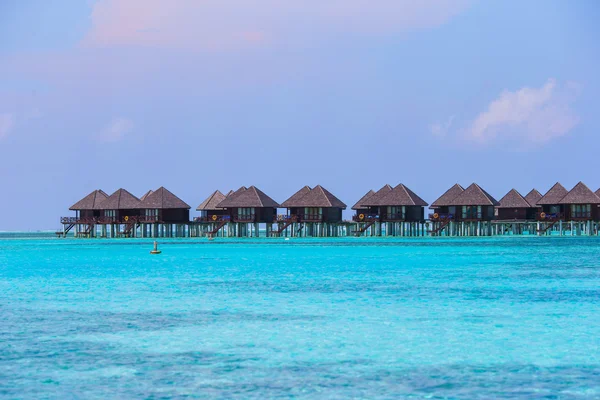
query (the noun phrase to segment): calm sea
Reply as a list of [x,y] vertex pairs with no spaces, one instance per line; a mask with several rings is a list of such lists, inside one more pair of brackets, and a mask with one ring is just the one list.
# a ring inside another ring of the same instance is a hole
[[58,240],[46,234],[29,235],[0,233],[0,398],[106,399],[111,398],[298,398],[321,399],[435,398],[478,399],[507,398],[600,398],[600,238],[527,237],[460,239],[325,239],[161,240],[162,255],[151,256],[151,240]]

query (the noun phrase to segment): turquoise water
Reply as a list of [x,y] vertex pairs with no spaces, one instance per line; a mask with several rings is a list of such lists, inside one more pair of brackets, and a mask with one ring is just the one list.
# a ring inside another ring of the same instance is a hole
[[275,239],[161,241],[162,255],[150,256],[150,240],[70,240],[2,234],[0,242],[0,397],[7,398],[257,398],[461,398],[600,398],[600,240],[596,238],[393,239],[348,238],[343,240]]

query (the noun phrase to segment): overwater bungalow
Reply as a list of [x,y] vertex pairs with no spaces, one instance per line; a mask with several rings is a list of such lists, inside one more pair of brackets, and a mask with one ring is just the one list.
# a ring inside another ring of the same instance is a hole
[[365,206],[364,203],[368,201],[375,193],[373,190],[369,190],[362,198],[358,200],[354,206],[353,205],[351,209],[355,211],[353,218],[354,221],[361,221],[361,215],[363,221],[366,217],[370,215],[370,211],[369,207]]
[[107,224],[113,224],[128,223],[131,218],[140,216],[140,200],[135,196],[126,190],[121,188],[116,191],[101,202],[95,206],[95,210],[100,212],[100,223]]
[[288,216],[300,223],[304,222],[317,223],[337,223],[342,221],[342,211],[346,209],[346,205],[329,191],[320,185],[318,185],[313,188],[306,186],[302,188],[288,199],[280,205],[288,210]]
[[541,207],[538,205],[538,201],[543,197],[541,193],[536,189],[534,188],[525,196],[525,200],[529,203],[531,207],[536,209],[536,210],[531,217],[528,217],[528,219],[535,219],[537,214],[538,213],[539,213]]
[[98,189],[93,191],[70,207],[69,210],[76,212],[76,216],[70,222],[75,222],[84,223],[88,221],[93,221],[101,216],[101,211],[96,207],[102,202],[108,198],[108,195],[102,190]]
[[375,193],[368,192],[354,207],[357,211],[352,220],[359,223],[354,233],[358,236],[365,234],[373,236],[420,236],[425,234],[424,223],[424,208],[428,204],[410,189],[403,184],[392,187],[387,184]]
[[311,191],[311,188],[308,186],[304,186],[281,204],[281,208],[287,208],[287,215],[277,215],[277,221],[281,222],[291,220],[298,220],[299,206],[295,204],[303,197]]
[[360,201],[361,212],[357,211],[355,215],[353,216],[353,220],[360,223],[367,222],[373,222],[379,220],[379,205],[373,205],[377,200],[383,197],[393,190],[393,186],[386,184],[381,188],[377,191],[368,196],[366,194]]
[[428,204],[421,198],[403,184],[400,184],[390,190],[375,196],[372,196],[362,204],[370,208],[378,208],[379,222],[414,222],[424,220],[424,209]]
[[500,221],[535,220],[538,209],[534,202],[533,207],[516,189],[512,189],[501,199],[496,207],[497,213],[496,219]]
[[494,219],[495,215],[495,208],[499,203],[488,193],[477,184],[473,183],[452,200],[451,200],[448,207],[455,207],[457,212],[454,216],[454,220],[459,221],[490,221]]
[[431,235],[466,236],[489,236],[493,234],[493,229],[492,222],[495,217],[495,208],[499,203],[488,193],[474,182],[466,190],[457,184],[452,187],[431,205],[435,213],[430,214],[430,218],[433,223],[433,229],[430,230]]
[[85,236],[90,236],[94,234],[93,230],[95,225],[99,220],[103,214],[101,210],[97,209],[98,205],[108,198],[107,194],[99,189],[92,192],[71,206],[68,210],[75,211],[75,217],[61,217],[60,221],[62,225],[62,230],[55,231],[58,237],[65,237],[75,227],[75,235],[78,236],[82,234]]
[[217,204],[217,208],[222,208],[226,210],[225,214],[229,216],[232,222],[241,223],[272,223],[275,218],[277,209],[279,205],[276,201],[254,186],[248,188],[242,187]]
[[457,183],[451,187],[445,192],[439,198],[433,202],[429,208],[434,211],[429,216],[430,219],[434,221],[441,221],[452,220],[456,214],[456,207],[450,203],[459,195],[464,192],[464,188]]
[[537,201],[537,205],[540,207],[540,211],[537,215],[537,219],[541,221],[555,221],[563,219],[565,217],[564,213],[565,205],[559,202],[566,196],[568,191],[558,182],[551,188]]
[[600,214],[599,210],[600,202],[600,197],[591,191],[584,183],[580,182],[572,188],[558,203],[563,206],[564,218],[567,221],[598,221]]
[[183,224],[189,222],[189,211],[191,207],[178,197],[164,187],[161,187],[155,191],[152,191],[144,195],[138,206],[141,211],[139,219],[140,222],[150,223]]
[[[226,213],[224,209],[217,206],[224,200],[228,197],[218,190],[216,190],[195,209],[200,212],[200,216],[194,219],[196,222],[211,223],[221,221]],[[228,195],[233,193],[233,191],[229,191]]]

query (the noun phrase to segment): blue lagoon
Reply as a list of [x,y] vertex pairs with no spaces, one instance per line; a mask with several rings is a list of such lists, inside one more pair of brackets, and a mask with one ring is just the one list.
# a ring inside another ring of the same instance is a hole
[[462,239],[425,238],[405,239],[216,239],[160,240],[161,255],[151,256],[152,240],[73,240],[0,234],[0,397],[9,398],[295,398],[599,398],[600,390],[600,237],[523,237]]

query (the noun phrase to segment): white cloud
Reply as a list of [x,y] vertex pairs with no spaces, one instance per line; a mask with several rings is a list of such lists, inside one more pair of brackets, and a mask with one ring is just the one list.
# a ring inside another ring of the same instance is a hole
[[14,114],[6,113],[2,113],[4,114],[0,114],[0,139],[1,139],[7,136],[13,128],[15,123],[15,119],[13,115]]
[[579,92],[578,86],[572,83],[561,86],[553,79],[549,79],[542,87],[538,88],[525,87],[513,92],[506,90],[488,106],[487,110],[479,114],[468,126],[465,137],[469,140],[484,144],[488,143],[496,139],[510,137],[526,143],[543,143],[567,134],[579,123],[579,118],[571,107]]
[[131,132],[134,126],[133,122],[131,120],[124,118],[117,118],[112,121],[100,134],[98,138],[100,141],[107,142],[116,142],[121,140],[130,132]]
[[455,116],[453,115],[448,119],[446,123],[437,123],[430,125],[430,132],[435,136],[440,138],[445,137],[448,133],[453,124],[453,123]]
[[296,41],[316,43],[328,35],[339,35],[339,33],[382,34],[394,33],[437,26],[442,24],[465,9],[472,0],[377,0],[311,0],[297,1],[263,0],[254,1],[240,0],[221,1],[217,0],[100,0],[94,6],[92,14],[92,28],[83,43],[92,46],[136,45],[155,47],[176,47],[209,50],[256,46],[277,43],[290,43]]

